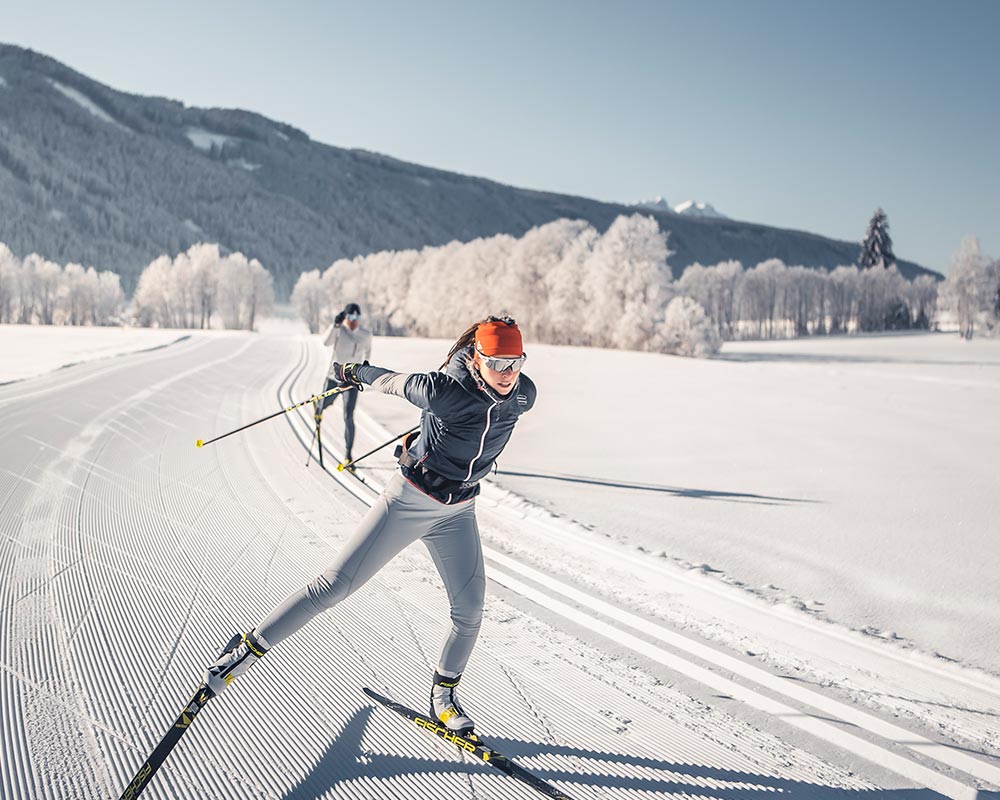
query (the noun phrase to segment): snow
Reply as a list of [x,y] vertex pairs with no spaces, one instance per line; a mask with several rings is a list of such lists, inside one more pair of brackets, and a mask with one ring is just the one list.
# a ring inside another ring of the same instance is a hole
[[189,335],[190,331],[131,328],[51,326],[0,324],[0,384],[40,375],[66,366],[165,346]]
[[58,91],[97,118],[127,132],[133,132],[129,128],[116,120],[80,91],[62,84],[50,78],[47,78],[48,82]]
[[230,159],[226,162],[228,166],[239,168],[251,172],[259,169],[262,165],[249,162],[241,157],[236,159]]
[[665,198],[658,196],[653,200],[641,202],[635,205],[639,207],[661,212],[672,213],[684,216],[723,219],[729,218],[718,211],[709,203],[699,203],[692,200],[688,200],[672,207]]
[[727,217],[716,210],[711,204],[703,203],[698,203],[692,200],[688,200],[674,207],[674,212],[680,215],[686,216],[723,219],[729,219]]
[[[932,790],[966,800],[1000,787],[1000,685],[995,658],[998,545],[994,535],[1000,342],[927,335],[730,344],[711,362],[618,351],[528,345],[527,371],[540,387],[538,405],[522,421],[477,504],[490,584],[484,629],[468,672],[465,703],[499,746],[579,800],[687,796],[729,798],[777,791],[805,799]],[[391,471],[390,447],[362,463],[363,483],[331,468],[342,439],[337,406],[323,417],[327,472],[316,466],[311,411],[303,408],[199,450],[192,445],[304,399],[321,385],[329,355],[299,322],[278,317],[256,334],[195,331],[169,347],[89,363],[0,388],[0,640],[4,797],[63,797],[82,785],[115,797],[179,709],[211,650],[311,577],[351,532]],[[357,594],[284,644],[205,711],[153,781],[150,797],[526,797],[534,796],[363,701],[361,683],[420,707],[448,608],[430,560],[419,546],[408,549]],[[405,401],[367,391],[358,399],[358,453],[407,428],[416,413]],[[378,338],[372,362],[402,369],[436,368],[450,341]],[[51,329],[25,326],[16,342],[0,327],[1,368],[15,351],[55,365],[64,361]],[[86,357],[75,328],[60,341]],[[245,725],[263,711],[270,736]]]
[[0,75],[0,88],[8,88],[8,83],[4,77]]
[[642,201],[635,205],[639,207],[662,212],[673,213],[673,209],[666,199],[660,196],[658,196],[650,201]]
[[189,126],[183,131],[189,140],[196,148],[207,152],[211,151],[213,147],[220,147],[230,142],[237,141],[232,137],[212,132],[200,127]]

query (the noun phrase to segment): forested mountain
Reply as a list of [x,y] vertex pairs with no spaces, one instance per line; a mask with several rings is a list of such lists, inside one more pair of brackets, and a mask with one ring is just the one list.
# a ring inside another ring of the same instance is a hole
[[[33,251],[58,262],[74,261],[120,272],[125,289],[131,291],[143,267],[160,254],[173,255],[202,240],[259,259],[274,275],[278,296],[286,296],[303,270],[326,267],[336,259],[388,249],[416,248],[500,233],[520,235],[532,227],[561,217],[585,219],[602,231],[619,215],[634,211],[628,206],[524,189],[408,163],[366,151],[343,149],[315,142],[295,128],[247,111],[189,108],[177,101],[124,94],[94,81],[48,57],[23,48],[0,44],[0,238],[21,258]],[[651,213],[670,234],[671,264],[676,275],[695,260],[707,265],[734,258],[749,266],[774,256],[789,264],[832,267],[855,262],[860,245],[811,234],[728,220]],[[912,262],[898,262],[900,271],[909,278],[928,271]]]

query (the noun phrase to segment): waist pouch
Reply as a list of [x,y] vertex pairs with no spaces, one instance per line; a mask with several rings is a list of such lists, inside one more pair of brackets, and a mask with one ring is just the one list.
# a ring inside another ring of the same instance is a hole
[[403,476],[426,494],[444,504],[449,505],[465,501],[476,497],[480,492],[480,486],[478,482],[469,483],[446,478],[425,467],[402,447],[397,447],[396,454]]

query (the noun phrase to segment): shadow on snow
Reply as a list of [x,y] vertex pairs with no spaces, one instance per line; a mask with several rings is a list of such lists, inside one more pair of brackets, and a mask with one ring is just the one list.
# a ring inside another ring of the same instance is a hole
[[[513,759],[542,755],[562,756],[586,761],[585,772],[524,765],[544,781],[557,782],[563,791],[582,798],[599,796],[599,789],[619,789],[662,796],[672,794],[726,800],[771,800],[778,791],[782,797],[798,800],[840,800],[854,798],[892,798],[896,800],[937,800],[941,795],[926,789],[868,790],[848,789],[706,765],[678,763],[649,757],[547,744],[503,737],[490,737],[487,742]],[[312,769],[282,796],[282,800],[319,800],[337,785],[358,780],[379,781],[407,775],[494,775],[503,780],[511,780],[486,765],[468,760],[451,759],[375,753],[363,747],[361,742],[373,708],[363,708],[353,715],[340,735],[329,744]],[[414,729],[414,746],[423,738],[425,748],[435,742],[429,735]],[[651,773],[645,776],[621,774],[639,769]],[[707,786],[708,781],[732,786]],[[536,794],[525,786],[525,797]],[[437,742],[438,749],[449,747]],[[470,786],[469,796],[477,795]]]
[[498,470],[498,478],[503,476],[534,478],[615,488],[664,493],[678,497],[771,505],[821,503],[817,500],[792,498],[718,490],[699,489],[630,482],[621,482],[585,476]]

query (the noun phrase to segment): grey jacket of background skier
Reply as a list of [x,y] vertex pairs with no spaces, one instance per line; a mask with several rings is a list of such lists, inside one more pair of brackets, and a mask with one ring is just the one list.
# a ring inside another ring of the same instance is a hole
[[354,331],[345,325],[332,324],[324,340],[324,346],[333,347],[333,352],[328,370],[328,377],[333,377],[333,363],[360,363],[369,359],[371,354],[372,336],[370,331],[362,327]]
[[408,453],[417,459],[420,465],[447,479],[467,483],[474,483],[487,475],[496,459],[504,448],[520,415],[531,409],[536,397],[536,385],[523,373],[508,395],[502,396],[491,389],[472,367],[472,346],[456,353],[443,372],[401,374],[376,366],[358,366],[355,373],[360,381],[381,392],[402,397],[423,410],[419,437],[409,446]]

